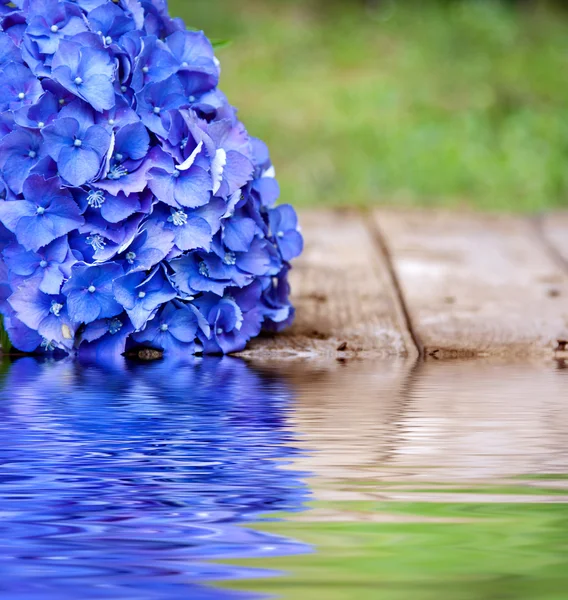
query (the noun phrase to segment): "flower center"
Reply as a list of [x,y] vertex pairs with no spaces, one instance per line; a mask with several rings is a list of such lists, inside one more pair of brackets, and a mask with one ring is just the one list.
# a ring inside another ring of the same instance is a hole
[[148,66],[144,66],[143,68],[142,66],[142,71],[145,75],[146,74],[149,72],[149,68]]
[[106,242],[100,234],[92,234],[86,238],[86,243],[92,247],[96,251],[102,250],[106,246]]
[[36,210],[36,214],[39,215],[43,215],[45,212],[45,208],[41,206],[38,206]]
[[163,323],[162,325],[161,323],[160,330],[164,332],[168,330],[169,327],[168,326],[166,323]]
[[18,98],[21,100],[23,100],[25,97],[25,93],[21,92],[18,94]]
[[91,294],[95,292],[96,291],[96,287],[94,285],[90,285],[87,289],[90,294],[91,292]]
[[120,87],[122,93],[125,93],[127,90],[127,86],[122,85],[121,88]]
[[87,202],[89,206],[97,209],[101,207],[105,201],[104,193],[100,190],[93,190],[89,192],[87,198]]
[[60,105],[64,105],[65,104],[65,100],[64,98],[60,98],[59,101],[58,101]]
[[42,121],[41,121],[37,123],[38,127],[39,128],[43,128],[45,125],[46,124]]
[[129,264],[133,264],[136,258],[136,254],[135,253],[131,251],[132,252],[128,252],[125,257],[127,261]]
[[199,274],[203,276],[204,277],[209,277],[209,271],[207,266],[205,262],[203,261],[201,261],[199,265]]
[[118,161],[122,161],[124,157],[121,153],[116,153],[115,155],[115,159]]
[[52,33],[56,33],[60,30],[59,29],[57,25],[52,25],[50,28],[50,29]]
[[51,312],[54,316],[58,317],[60,316],[60,312],[63,307],[63,305],[54,300],[53,299],[50,309],[50,314]]
[[79,139],[75,139],[74,142],[74,146],[77,147],[81,147],[82,145],[82,141]]
[[155,107],[154,107],[153,111],[155,114],[159,114],[161,112],[161,108],[157,106]]
[[279,238],[283,238],[285,234],[283,233],[285,232],[279,231],[277,233],[277,237]]
[[186,61],[183,61],[181,64],[181,65],[183,68],[187,68],[189,65],[190,64]]
[[124,176],[128,175],[128,171],[121,165],[116,164],[111,167],[111,168],[107,176],[107,178],[113,180],[117,180]]
[[43,338],[42,342],[41,343],[41,348],[42,348],[47,352],[52,352],[55,350],[55,346],[53,341],[46,339],[48,338]]
[[111,37],[110,36],[106,36],[104,40],[106,44],[107,45],[113,44],[112,43],[113,41]]
[[142,291],[141,290],[138,294],[138,298],[142,299],[143,298],[146,296],[146,292]]
[[216,334],[218,335],[222,335],[223,333],[223,329],[220,327],[216,329]]
[[48,265],[47,261],[45,260],[41,260],[39,264],[41,268],[46,268]]
[[123,325],[121,321],[117,318],[114,318],[110,321],[108,330],[111,335],[114,335],[119,332]]
[[83,83],[83,79],[79,76],[74,79],[74,80],[75,85],[81,85]]
[[109,125],[113,126],[115,124],[115,120],[113,119],[109,119],[108,122]]
[[28,154],[28,157],[32,159],[34,159],[37,155],[37,154],[34,150],[30,150]]
[[236,264],[236,255],[235,253],[231,251],[227,251],[225,254],[223,262],[227,265],[231,266]]
[[169,218],[168,217],[168,222],[172,222],[176,226],[184,226],[187,222],[188,218],[186,213],[182,210],[177,210],[171,209],[171,214]]

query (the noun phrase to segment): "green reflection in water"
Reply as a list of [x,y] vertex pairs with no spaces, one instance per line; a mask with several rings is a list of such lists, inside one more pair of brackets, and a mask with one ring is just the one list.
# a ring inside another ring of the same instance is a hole
[[[415,494],[417,501],[320,501],[312,503],[308,512],[285,516],[282,521],[263,523],[259,529],[310,543],[315,547],[315,554],[263,560],[238,561],[240,564],[281,570],[286,574],[279,578],[231,583],[231,589],[252,590],[300,600],[441,600],[490,600],[566,600],[568,596],[568,503],[559,494],[568,498],[568,489],[515,485],[444,487],[434,484],[422,486],[395,486],[404,496]],[[426,502],[420,494],[436,494],[436,500]],[[562,477],[550,476],[547,480],[560,484]],[[369,485],[350,487],[368,493]],[[391,494],[394,486],[386,486],[382,491]],[[484,494],[490,494],[493,501],[484,501]],[[444,495],[450,493],[452,501],[445,500]]]

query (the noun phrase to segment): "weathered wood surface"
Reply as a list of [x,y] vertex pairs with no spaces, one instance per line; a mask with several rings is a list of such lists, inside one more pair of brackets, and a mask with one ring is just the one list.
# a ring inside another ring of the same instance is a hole
[[[568,274],[554,258],[541,239],[532,220],[520,217],[502,217],[473,214],[412,211],[377,210],[374,215],[374,220],[390,250],[391,258],[415,332],[423,344],[426,356],[444,357],[498,355],[516,356],[553,355],[564,348],[568,335]],[[555,229],[550,230],[556,244],[561,247],[563,234]]]
[[558,213],[547,215],[538,220],[538,224],[541,234],[548,245],[551,253],[561,268],[568,274],[568,213]]
[[403,311],[392,282],[388,267],[373,237],[372,231],[360,214],[350,211],[305,211],[299,215],[305,242],[304,253],[294,264],[291,276],[294,304],[297,310],[295,325],[283,334],[255,339],[241,356],[259,358],[267,357],[328,356],[344,357],[355,356],[415,356],[417,352],[405,323]]

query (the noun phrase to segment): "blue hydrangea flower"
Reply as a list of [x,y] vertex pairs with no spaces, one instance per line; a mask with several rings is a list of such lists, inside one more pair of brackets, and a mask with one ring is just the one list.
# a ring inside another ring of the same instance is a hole
[[162,268],[157,268],[148,276],[143,272],[134,272],[115,280],[113,289],[116,300],[123,306],[136,330],[142,329],[155,311],[162,305],[176,297],[178,293],[165,275]]
[[32,171],[36,170],[41,160],[47,155],[40,132],[19,127],[15,128],[0,141],[0,166],[2,170],[4,182],[16,194],[21,194],[24,183]]
[[53,79],[74,95],[84,100],[97,111],[107,110],[114,106],[114,82],[116,66],[110,54],[96,34],[86,34],[79,34],[68,40],[61,41],[57,51],[53,57],[51,66]]
[[47,350],[59,347],[69,349],[73,348],[76,326],[70,318],[68,313],[66,299],[63,295],[51,295],[45,294],[39,290],[39,278],[34,279],[26,279],[9,298],[8,301],[19,321],[29,328],[38,333],[45,342]]
[[30,0],[26,6],[28,13],[28,23],[25,34],[37,47],[40,53],[48,55],[54,54],[57,50],[61,40],[79,33],[88,31],[88,26],[79,8],[70,2],[60,2],[56,0]]
[[292,206],[288,205],[281,205],[271,210],[269,214],[269,221],[273,236],[274,236],[278,247],[284,260],[289,261],[299,256],[303,248],[303,239],[298,229],[298,222],[296,214]]
[[79,208],[73,199],[70,192],[61,186],[61,181],[56,177],[46,180],[41,175],[30,175],[24,184],[23,199],[11,201],[0,201],[0,219],[6,228],[14,233],[19,243],[27,250],[35,251],[83,224],[83,220]]
[[5,65],[0,71],[0,111],[15,110],[34,103],[41,97],[43,90],[40,82],[28,68],[23,64],[11,62]]
[[157,349],[172,353],[190,354],[194,351],[196,335],[198,330],[198,319],[190,306],[176,305],[170,302],[164,306],[159,315],[151,321],[143,331],[134,335],[134,340],[139,343]]
[[202,32],[188,31],[181,19],[170,18],[165,0],[17,0],[0,2],[0,312],[13,345],[23,352],[63,351],[100,359],[115,356],[139,344],[174,353],[227,353],[242,350],[262,329],[279,330],[289,325],[294,317],[288,280],[291,260],[300,254],[303,244],[295,212],[289,205],[275,206],[280,192],[266,144],[250,136],[219,87],[220,68],[212,44]]
[[75,322],[88,324],[98,319],[116,316],[122,312],[122,308],[115,298],[113,291],[113,282],[124,273],[119,264],[111,263],[98,266],[75,265],[72,270],[72,277],[64,284],[62,292],[67,298],[67,306],[71,319]]
[[38,289],[46,294],[59,294],[64,280],[69,279],[71,275],[71,268],[77,261],[70,249],[66,235],[62,236],[35,252],[26,250],[18,244],[11,245],[4,249],[3,256],[6,264],[12,274],[23,278],[36,277],[40,278]]
[[93,124],[92,115],[87,107],[83,112],[79,110],[80,114],[76,118],[69,116],[61,116],[50,125],[46,126],[42,131],[46,151],[56,162],[61,175],[71,186],[80,186],[94,179],[98,174],[111,142],[111,137],[104,127]]

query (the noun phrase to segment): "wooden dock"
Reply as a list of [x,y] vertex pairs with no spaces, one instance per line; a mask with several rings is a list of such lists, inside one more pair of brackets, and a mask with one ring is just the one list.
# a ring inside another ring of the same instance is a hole
[[297,316],[294,326],[286,333],[254,340],[242,356],[258,359],[280,359],[288,357],[350,358],[355,357],[420,357],[436,359],[474,357],[535,358],[568,358],[568,215],[562,214],[536,218],[418,210],[379,209],[373,212],[339,211],[304,211],[299,214],[306,243],[304,254],[295,262],[291,280]]

